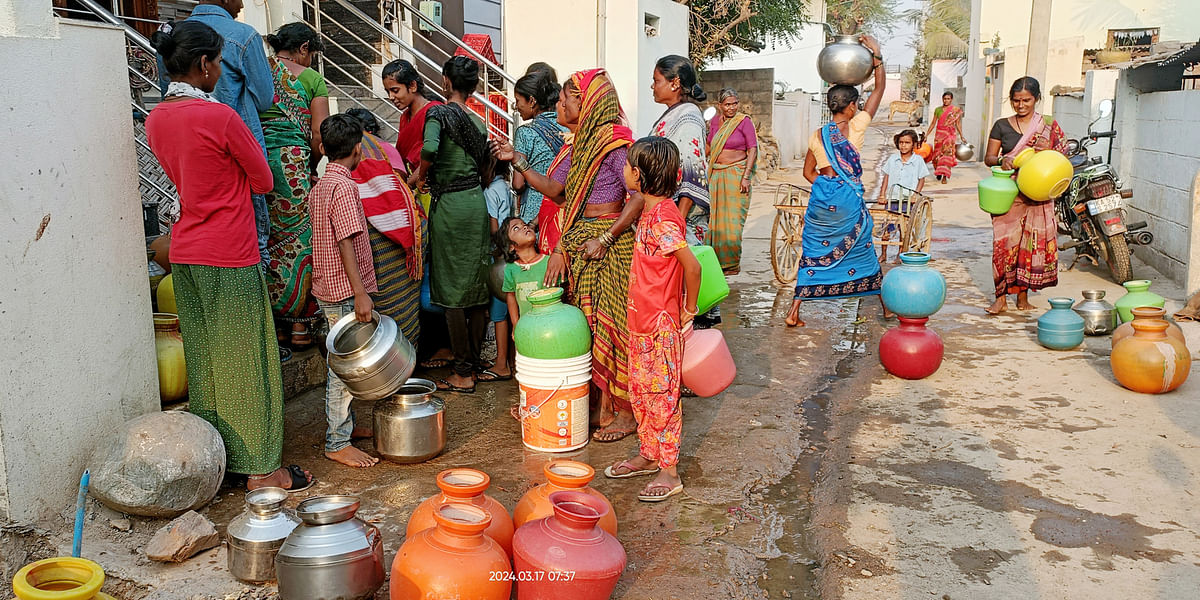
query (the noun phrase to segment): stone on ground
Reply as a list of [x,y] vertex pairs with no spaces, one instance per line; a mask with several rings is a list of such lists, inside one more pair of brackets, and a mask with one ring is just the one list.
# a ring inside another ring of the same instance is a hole
[[193,511],[189,511],[158,530],[150,540],[145,549],[146,556],[152,560],[162,562],[182,562],[200,552],[217,546],[220,542],[220,537],[213,524],[205,517]]
[[90,462],[91,481],[90,490],[94,497],[110,508],[125,513],[149,517],[172,518],[190,510],[201,508],[214,498],[224,475],[226,455],[222,439],[216,429],[206,421],[190,413],[178,410],[147,414],[132,420],[100,446]]

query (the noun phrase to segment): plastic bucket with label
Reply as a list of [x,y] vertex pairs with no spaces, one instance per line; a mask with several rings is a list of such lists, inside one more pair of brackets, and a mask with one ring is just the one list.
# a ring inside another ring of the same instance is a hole
[[532,359],[517,353],[516,358],[516,378],[519,385],[523,445],[533,450],[543,452],[569,452],[583,447],[589,441],[589,404],[592,358],[590,353],[563,359]]

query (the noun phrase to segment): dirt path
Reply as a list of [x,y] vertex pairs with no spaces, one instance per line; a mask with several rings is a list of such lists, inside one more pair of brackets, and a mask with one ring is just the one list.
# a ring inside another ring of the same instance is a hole
[[[975,207],[974,184],[986,172],[970,166],[957,168],[951,185],[930,185],[935,198],[934,264],[949,281],[948,303],[929,323],[946,341],[945,359],[938,373],[920,382],[889,377],[874,361],[863,361],[859,372],[835,386],[829,449],[817,486],[817,510],[813,528],[824,567],[819,575],[823,599],[1143,598],[1190,600],[1200,588],[1200,515],[1194,495],[1200,493],[1200,417],[1195,409],[1200,390],[1196,365],[1190,381],[1172,394],[1145,397],[1117,386],[1108,366],[1109,339],[1089,337],[1077,351],[1053,352],[1035,343],[1036,321],[1052,295],[1079,298],[1081,289],[1105,289],[1111,301],[1122,295],[1104,272],[1090,267],[1061,273],[1059,287],[1031,296],[1037,311],[989,318],[982,309],[991,301],[991,231],[985,215]],[[1168,310],[1182,306],[1184,292],[1144,265],[1135,263],[1135,276],[1155,280],[1154,290],[1169,298]],[[1200,325],[1183,324],[1192,348],[1200,347]]]

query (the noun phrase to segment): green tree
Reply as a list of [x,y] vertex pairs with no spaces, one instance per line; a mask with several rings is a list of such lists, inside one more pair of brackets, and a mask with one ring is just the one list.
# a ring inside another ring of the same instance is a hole
[[692,61],[698,66],[727,55],[736,47],[754,51],[761,50],[769,44],[788,44],[798,36],[802,27],[809,22],[805,0],[676,0],[690,8],[690,52]]
[[861,31],[886,33],[892,31],[897,17],[897,0],[827,0],[826,7],[826,21],[833,29],[835,33],[844,34],[853,34]]
[[920,33],[921,48],[929,59],[965,59],[967,55],[970,30],[970,0],[924,0],[923,7],[904,11],[901,16],[915,26]]

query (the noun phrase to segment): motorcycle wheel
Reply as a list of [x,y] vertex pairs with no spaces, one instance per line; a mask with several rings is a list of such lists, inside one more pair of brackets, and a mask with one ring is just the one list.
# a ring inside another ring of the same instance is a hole
[[1123,232],[1106,237],[1105,259],[1114,281],[1120,284],[1133,279],[1131,261],[1131,253]]

